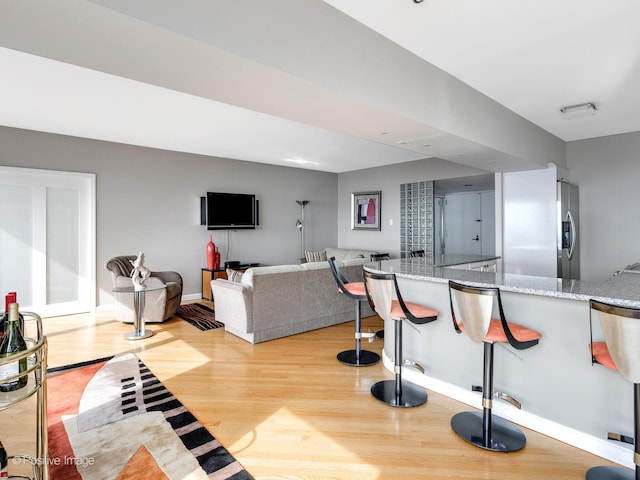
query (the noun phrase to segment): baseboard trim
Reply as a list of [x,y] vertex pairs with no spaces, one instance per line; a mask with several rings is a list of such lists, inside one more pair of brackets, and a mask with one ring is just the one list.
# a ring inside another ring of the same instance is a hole
[[194,294],[182,295],[182,300],[180,301],[202,300],[202,295],[201,293],[198,293]]
[[[633,460],[633,451],[620,444],[596,437],[544,418],[499,402],[493,402],[493,411],[498,415],[519,425],[608,460],[631,469],[636,469]],[[441,380],[433,378],[410,367],[403,367],[402,371],[403,379],[481,410],[482,409],[481,396],[478,394]],[[392,373],[394,369],[394,361],[383,349],[382,358],[384,367]]]
[[96,306],[96,313],[116,312],[115,311],[116,307],[115,303],[111,303],[111,304],[100,305]]

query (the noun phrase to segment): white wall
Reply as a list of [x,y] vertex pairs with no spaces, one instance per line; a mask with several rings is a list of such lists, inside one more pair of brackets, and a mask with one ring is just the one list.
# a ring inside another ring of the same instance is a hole
[[[485,174],[488,172],[456,164],[435,158],[339,174],[338,187],[338,245],[343,248],[359,248],[375,250],[390,253],[392,257],[396,258],[400,257],[400,184],[405,183]],[[381,191],[381,231],[373,231],[351,230],[351,192]]]
[[[205,249],[210,233],[220,249],[223,262],[228,259],[269,264],[295,263],[299,253],[299,233],[294,225],[301,212],[296,199],[310,199],[305,211],[307,249],[320,249],[337,244],[337,229],[336,222],[338,179],[336,174],[194,155],[0,127],[0,165],[92,173],[96,173],[97,221],[97,288],[98,305],[112,304],[111,281],[103,263],[113,256],[144,251],[147,265],[153,270],[177,270],[184,278],[184,295],[199,295],[201,287],[201,268],[206,267]],[[199,224],[199,198],[208,191],[254,193],[260,201],[260,227],[253,231],[208,231]]]
[[580,233],[581,279],[588,280],[604,279],[628,264],[640,261],[640,215],[638,211],[640,204],[640,132],[569,142],[567,146],[567,165],[569,169],[571,182],[579,185],[580,217]]

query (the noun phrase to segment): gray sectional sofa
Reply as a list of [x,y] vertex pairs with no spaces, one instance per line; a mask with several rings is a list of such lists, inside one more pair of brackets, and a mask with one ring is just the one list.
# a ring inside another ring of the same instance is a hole
[[[216,279],[210,282],[215,305],[216,319],[224,323],[226,331],[238,336],[251,343],[258,343],[349,321],[355,319],[355,302],[339,293],[327,260],[296,265],[284,265],[249,268],[239,281]],[[327,259],[333,256],[338,260],[344,275],[350,281],[362,281],[362,266],[370,260],[370,255],[376,251],[326,248]],[[374,314],[366,303],[362,307],[363,317]]]

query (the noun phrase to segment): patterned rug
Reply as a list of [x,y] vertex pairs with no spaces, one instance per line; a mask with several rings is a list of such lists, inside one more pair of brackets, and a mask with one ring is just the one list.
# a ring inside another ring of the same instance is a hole
[[84,479],[99,480],[149,479],[192,480],[249,480],[253,478],[187,409],[163,385],[136,355],[129,353],[110,358],[49,370],[47,378],[50,478],[70,480]]
[[176,313],[176,315],[202,331],[205,331],[218,328],[223,327],[224,323],[220,322],[215,319],[215,311],[204,305],[196,303],[192,304],[180,305]]

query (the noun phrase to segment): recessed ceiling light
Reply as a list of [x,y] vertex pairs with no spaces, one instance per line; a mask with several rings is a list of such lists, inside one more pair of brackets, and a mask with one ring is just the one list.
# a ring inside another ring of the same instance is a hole
[[320,163],[318,162],[306,160],[299,158],[287,158],[289,159],[284,159],[284,161],[297,164],[300,165],[320,165]]
[[570,119],[580,117],[591,116],[596,115],[597,111],[595,104],[591,102],[569,106],[563,107],[559,110],[566,119]]

